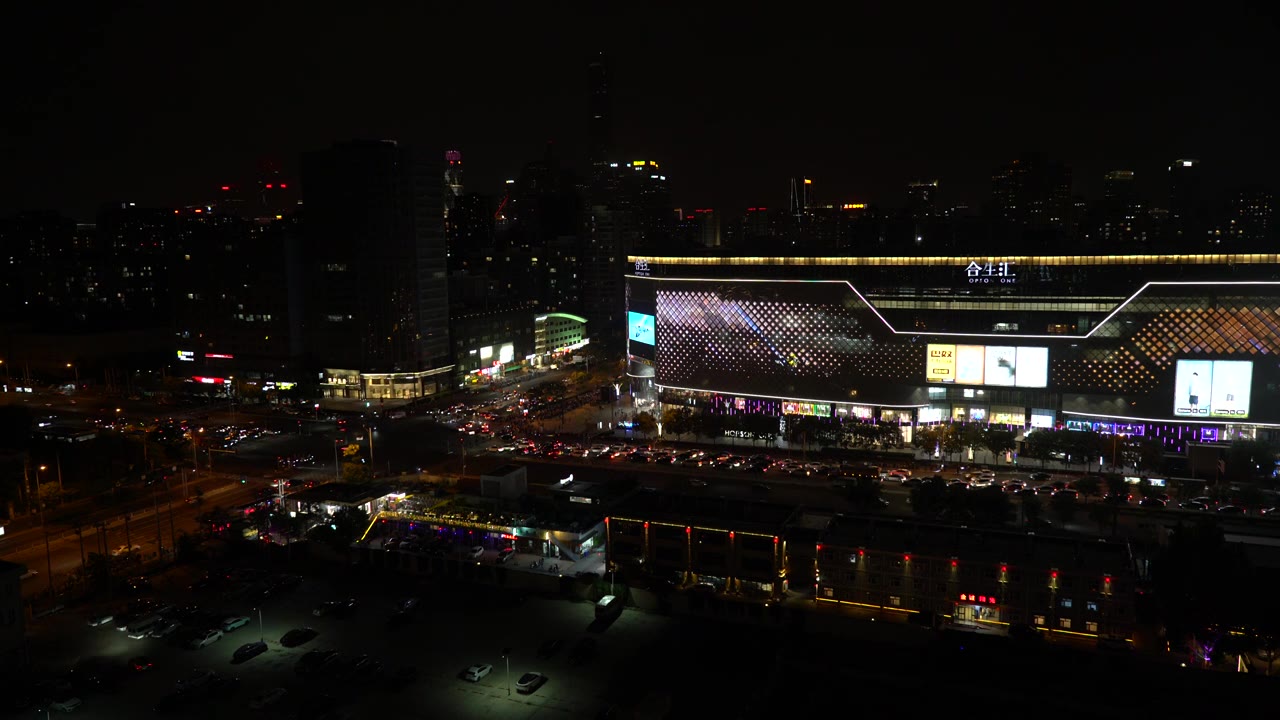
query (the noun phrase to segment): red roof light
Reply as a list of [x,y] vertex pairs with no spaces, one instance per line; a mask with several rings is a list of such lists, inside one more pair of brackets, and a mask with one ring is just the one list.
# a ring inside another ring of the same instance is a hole
[[224,185],[219,188],[223,191],[228,191],[230,190],[230,186]]

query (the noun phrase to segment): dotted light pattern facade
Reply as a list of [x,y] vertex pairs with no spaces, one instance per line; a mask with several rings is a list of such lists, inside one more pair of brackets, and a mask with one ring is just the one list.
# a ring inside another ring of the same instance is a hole
[[[927,343],[941,341],[936,336],[895,334],[849,283],[834,281],[696,281],[677,279],[655,281],[645,278],[640,281],[651,286],[655,312],[657,381],[664,385],[750,395],[876,404],[888,386],[924,386]],[[1255,394],[1280,382],[1270,366],[1256,360],[1280,353],[1280,286],[1268,283],[1228,286],[1203,283],[1156,283],[1115,302],[1112,314],[1081,322],[1081,332],[1094,328],[1089,337],[1040,338],[1050,351],[1050,392],[1154,397],[1171,392],[1177,359],[1255,359]],[[1002,313],[976,309],[971,314],[985,316],[988,326],[1002,321]],[[1000,334],[974,335],[970,342],[993,344]],[[964,342],[956,336],[942,342]]]
[[[659,289],[656,295],[658,380],[661,384],[694,387],[712,387],[736,392],[806,396],[817,392],[826,397],[847,397],[851,378],[899,379],[924,376],[924,355],[918,348],[890,342],[867,331],[883,328],[883,324],[842,285],[826,284],[807,294],[795,286],[737,288]],[[785,299],[799,294],[819,297]]]

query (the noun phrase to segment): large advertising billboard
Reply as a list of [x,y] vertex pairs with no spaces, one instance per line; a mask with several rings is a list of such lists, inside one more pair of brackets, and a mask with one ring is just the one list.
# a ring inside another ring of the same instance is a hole
[[655,342],[655,317],[651,315],[633,312],[628,312],[629,337],[631,341],[653,346]]
[[1043,388],[1048,386],[1048,348],[1041,347],[929,344],[926,365],[927,381],[971,385],[1013,386],[1031,388]]
[[956,347],[957,357],[957,370],[956,374],[957,382],[961,384],[984,384],[984,346],[977,346],[961,345]]
[[1253,363],[1249,361],[1193,360],[1178,360],[1176,364],[1175,381],[1174,415],[1178,417],[1208,417],[1244,419],[1248,417],[1250,408]]
[[782,406],[784,415],[796,415],[826,417],[832,416],[832,408],[830,404],[826,403],[818,403],[794,401],[783,401]]
[[930,344],[927,349],[926,372],[928,382],[943,382],[948,383],[955,382],[956,374],[956,349],[954,345],[936,345]]

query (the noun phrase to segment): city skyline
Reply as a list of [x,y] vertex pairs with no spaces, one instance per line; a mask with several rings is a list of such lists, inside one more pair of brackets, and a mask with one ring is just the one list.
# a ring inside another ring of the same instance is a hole
[[[124,10],[98,10],[76,17],[57,36],[40,37],[46,23],[34,22],[31,40],[55,52],[15,80],[19,96],[28,99],[10,119],[3,150],[11,162],[0,212],[56,208],[86,220],[105,202],[122,199],[160,207],[202,202],[221,184],[246,182],[263,158],[273,158],[295,179],[300,154],[345,139],[397,139],[427,154],[458,148],[466,159],[467,189],[496,194],[552,141],[569,168],[588,173],[589,60],[597,50],[608,53],[616,159],[657,159],[669,177],[676,207],[715,207],[733,215],[748,206],[784,204],[790,177],[812,177],[817,203],[869,202],[893,209],[905,205],[907,182],[937,179],[940,205],[982,206],[989,198],[994,170],[1027,152],[1042,152],[1071,168],[1073,193],[1098,201],[1108,171],[1132,170],[1141,196],[1158,206],[1168,197],[1165,169],[1175,158],[1198,158],[1208,187],[1221,191],[1269,181],[1277,150],[1263,124],[1264,35],[1270,21],[1242,16],[1186,23],[1164,18],[1137,31],[1121,19],[1092,34],[1073,35],[1076,24],[1064,21],[1037,47],[1034,18],[970,19],[965,34],[944,34],[931,23],[898,25],[874,18],[887,29],[873,38],[810,26],[798,34],[745,21],[713,33],[696,13],[679,22],[602,17],[558,27],[514,9],[483,28],[468,14],[431,15],[353,10],[343,23],[268,8],[249,24],[239,17],[193,18],[159,5],[137,3]],[[1210,37],[1219,26],[1234,30],[1227,44]],[[415,32],[432,41],[419,52]]]

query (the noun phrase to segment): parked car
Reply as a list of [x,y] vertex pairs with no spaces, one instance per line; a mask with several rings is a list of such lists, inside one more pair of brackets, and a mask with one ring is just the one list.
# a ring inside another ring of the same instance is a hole
[[485,547],[477,545],[470,549],[469,555],[471,559],[479,559],[483,556],[485,552]]
[[74,695],[62,697],[51,702],[48,706],[50,710],[61,712],[72,712],[81,706],[82,702],[80,698]]
[[188,646],[192,649],[201,649],[223,638],[223,631],[216,629],[211,629],[195,637]]
[[248,624],[250,620],[250,618],[246,616],[236,616],[223,619],[221,627],[224,632],[231,632]]
[[544,684],[547,680],[546,676],[537,672],[527,672],[520,676],[516,683],[517,692],[524,694],[530,694],[534,692]]
[[251,699],[248,705],[250,709],[257,710],[264,710],[276,705],[286,698],[289,694],[288,690],[282,687],[277,687],[265,691]]
[[478,682],[492,672],[493,668],[491,664],[475,664],[462,671],[461,678],[469,682]]
[[1140,500],[1138,504],[1140,507],[1155,508],[1166,508],[1166,503],[1165,501],[1155,497],[1145,497]]
[[234,663],[239,663],[244,662],[266,652],[268,648],[267,644],[262,641],[256,641],[241,645],[234,651],[232,661]]
[[281,645],[287,648],[299,647],[317,637],[319,633],[312,628],[308,627],[290,629],[282,636],[280,641]]
[[107,611],[90,616],[88,620],[88,625],[91,627],[97,627],[111,624],[115,619],[114,613]]
[[188,692],[208,684],[216,675],[213,670],[205,669],[196,669],[176,683],[176,688],[178,692]]

